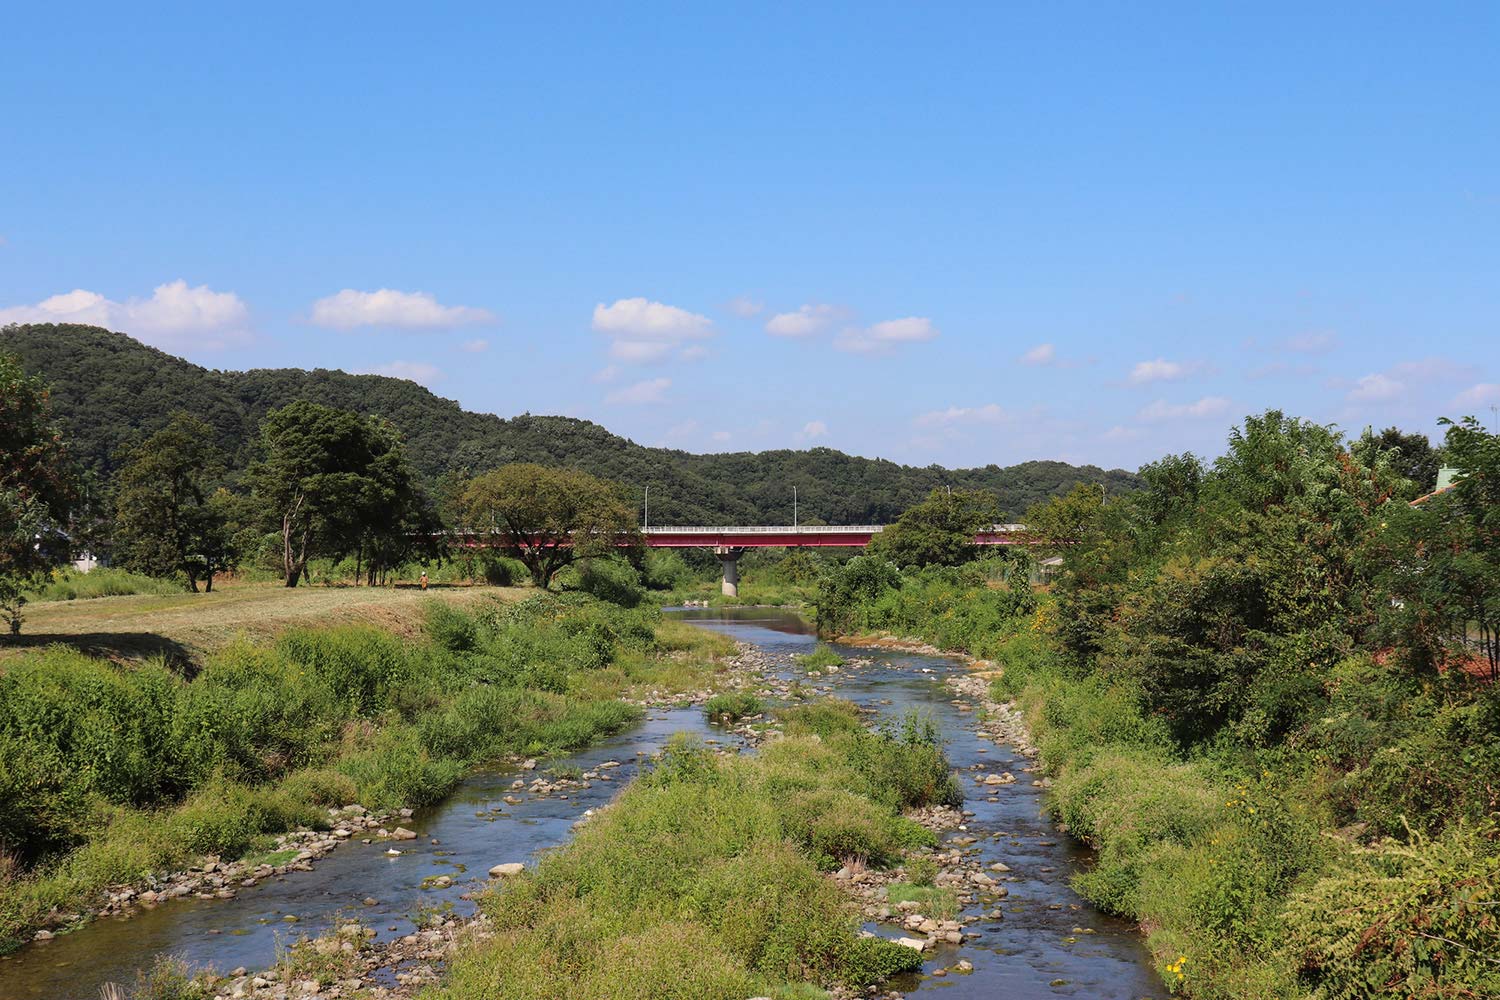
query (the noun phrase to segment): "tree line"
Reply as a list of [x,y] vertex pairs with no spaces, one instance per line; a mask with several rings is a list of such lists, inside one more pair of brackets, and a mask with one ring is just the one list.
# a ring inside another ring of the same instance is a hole
[[435,497],[445,475],[470,475],[516,462],[577,469],[624,485],[638,506],[650,486],[653,521],[665,524],[790,524],[795,487],[801,518],[816,517],[827,523],[886,524],[935,488],[981,489],[993,494],[1012,518],[1035,502],[1066,491],[1079,481],[1102,482],[1111,494],[1135,487],[1133,473],[1045,461],[957,470],[933,466],[917,467],[820,448],[696,455],[673,449],[644,447],[585,420],[529,414],[508,418],[468,411],[406,380],[325,370],[263,369],[240,372],[208,370],[98,327],[35,324],[0,328],[0,350],[17,355],[28,372],[45,376],[51,386],[54,415],[81,475],[80,490],[84,501],[111,490],[128,450],[167,425],[174,411],[187,410],[207,424],[228,472],[239,478],[260,455],[260,426],[270,412],[304,399],[366,416],[382,416],[401,434],[416,481]]
[[443,558],[449,528],[477,525],[493,543],[522,561],[538,586],[547,587],[562,568],[581,558],[624,549],[639,555],[635,508],[616,485],[578,471],[515,462],[473,477],[447,476],[436,498],[421,486],[399,432],[387,420],[302,400],[269,412],[259,426],[256,454],[242,474],[232,470],[210,424],[185,410],[171,413],[165,426],[119,453],[111,491],[89,496],[63,436],[52,421],[50,392],[39,376],[27,376],[15,358],[0,354],[0,603],[12,633],[19,631],[26,590],[41,573],[86,545],[105,552],[115,566],[157,577],[180,577],[190,590],[212,590],[215,576],[251,560],[274,564],[288,588],[307,580],[311,559],[353,560],[355,579],[370,585],[386,582],[388,572],[407,563]]

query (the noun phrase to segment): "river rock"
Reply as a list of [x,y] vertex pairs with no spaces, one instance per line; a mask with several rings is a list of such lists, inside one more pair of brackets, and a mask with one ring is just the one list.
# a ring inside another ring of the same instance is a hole
[[504,863],[493,866],[489,871],[490,878],[502,878],[515,876],[521,874],[525,869],[525,865],[521,863]]
[[901,937],[896,939],[897,944],[919,951],[925,951],[929,943],[925,940],[907,937]]
[[398,826],[391,834],[392,839],[399,840],[413,840],[417,838],[417,833],[406,828]]

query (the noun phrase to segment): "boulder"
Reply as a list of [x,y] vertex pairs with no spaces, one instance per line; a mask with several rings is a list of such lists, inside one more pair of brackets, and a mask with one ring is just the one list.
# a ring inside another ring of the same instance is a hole
[[521,863],[505,863],[498,864],[489,869],[489,876],[492,878],[502,878],[515,876],[521,874],[525,869],[525,865]]

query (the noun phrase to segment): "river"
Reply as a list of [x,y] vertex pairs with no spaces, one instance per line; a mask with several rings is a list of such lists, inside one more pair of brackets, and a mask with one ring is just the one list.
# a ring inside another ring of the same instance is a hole
[[[233,899],[177,900],[126,918],[104,918],[0,960],[0,1000],[96,1000],[104,982],[128,983],[159,954],[175,954],[195,966],[264,968],[274,964],[279,944],[293,937],[327,932],[344,916],[358,916],[384,939],[413,932],[420,909],[449,906],[460,916],[473,911],[461,894],[493,864],[528,860],[539,851],[562,843],[585,810],[603,805],[674,732],[688,731],[708,739],[729,740],[694,707],[651,712],[640,726],[577,754],[547,762],[543,768],[591,770],[610,760],[622,765],[607,772],[615,781],[597,781],[561,796],[531,797],[511,804],[513,780],[536,775],[506,768],[477,771],[440,805],[418,812],[407,824],[422,834],[389,857],[387,842],[347,843],[317,862],[315,868],[243,888]],[[1067,996],[1119,1000],[1166,997],[1134,928],[1097,911],[1067,887],[1068,878],[1088,857],[1045,818],[1041,790],[1023,781],[1001,788],[994,803],[971,793],[967,829],[985,865],[1000,861],[1011,868],[1001,920],[973,924],[978,939],[930,953],[929,969],[951,966],[963,957],[975,966],[971,974],[906,978],[895,985],[912,995],[940,989],[948,1000],[1002,996],[1012,1000]],[[941,727],[954,768],[966,773],[973,764],[1021,775],[1029,760],[979,738],[974,712],[961,711],[943,680],[964,667],[952,658],[860,649],[840,651],[872,663],[815,680],[821,688],[895,718],[915,707],[929,712]],[[789,657],[812,649],[811,629],[794,613],[762,609],[687,609],[670,613],[760,648],[779,666],[783,680],[800,675]],[[448,874],[456,881],[446,889],[433,888],[429,877]],[[893,938],[900,933],[893,926],[867,925]]]

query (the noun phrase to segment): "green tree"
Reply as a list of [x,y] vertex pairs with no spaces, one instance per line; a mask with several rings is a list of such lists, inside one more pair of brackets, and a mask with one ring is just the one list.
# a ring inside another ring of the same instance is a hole
[[1382,453],[1394,472],[1412,483],[1411,496],[1426,494],[1434,489],[1441,463],[1440,451],[1433,448],[1427,436],[1420,433],[1406,433],[1393,426],[1376,433],[1367,427],[1359,439],[1351,444],[1350,452],[1366,465],[1374,465]]
[[886,558],[867,550],[867,554],[856,556],[843,565],[830,567],[819,580],[816,602],[816,622],[819,635],[835,635],[852,631],[861,626],[861,606],[876,600],[886,593],[901,587],[902,579],[899,568]]
[[172,415],[167,425],[130,450],[118,475],[115,508],[115,560],[125,568],[160,577],[182,572],[195,593],[200,579],[211,592],[215,573],[225,570],[233,555],[229,542],[229,530],[223,502],[213,503],[215,483],[224,474],[224,462],[216,447],[211,427],[196,417],[180,411]]
[[64,529],[74,492],[60,432],[53,426],[48,390],[38,377],[27,377],[16,358],[0,353],[0,615],[5,616],[10,634],[20,633],[25,588],[39,571],[67,556],[69,542]]
[[1414,666],[1431,671],[1446,662],[1480,661],[1493,681],[1500,680],[1500,437],[1487,432],[1473,416],[1449,425],[1445,451],[1461,476],[1452,488],[1413,505],[1399,505],[1391,511],[1374,551],[1374,559],[1385,568],[1381,580],[1393,599],[1389,615],[1394,631]]
[[377,573],[410,551],[411,533],[426,531],[433,523],[421,512],[422,498],[411,479],[397,435],[385,422],[301,400],[266,415],[261,432],[262,459],[250,468],[249,479],[266,528],[280,534],[282,570],[286,586],[296,587],[313,555],[339,556],[357,553],[373,561]]
[[974,560],[980,552],[974,541],[976,534],[998,523],[1002,516],[995,495],[985,490],[951,490],[940,488],[934,490],[922,501],[903,512],[896,522],[876,535],[870,546],[871,553],[903,566],[956,566]]
[[550,468],[528,463],[515,463],[476,477],[464,492],[463,506],[469,530],[488,533],[510,553],[524,563],[538,587],[549,588],[554,574],[577,559],[611,553],[622,546],[635,547],[642,544],[635,509],[617,485],[576,470]]
[[1105,492],[1102,484],[1078,483],[1065,495],[1053,497],[1028,509],[1025,515],[1027,534],[1045,550],[1055,551],[1081,545],[1092,539],[1105,505]]

